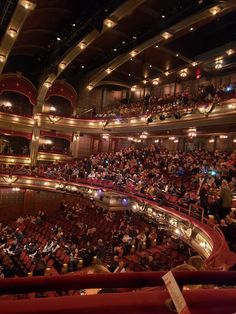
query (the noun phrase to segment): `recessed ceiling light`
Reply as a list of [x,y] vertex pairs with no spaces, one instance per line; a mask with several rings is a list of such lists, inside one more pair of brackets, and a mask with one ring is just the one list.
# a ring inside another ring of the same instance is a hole
[[17,33],[17,30],[13,28],[9,28],[8,30],[8,34],[11,35],[9,36],[13,38],[16,37]]
[[152,68],[152,65],[150,63],[149,67]]
[[177,53],[176,56],[177,57],[180,55]]
[[129,76],[131,76],[130,72],[128,75]]
[[59,65],[60,69],[64,70],[66,67],[66,63],[65,62],[61,62]]
[[112,69],[111,68],[107,68],[106,71],[109,75],[112,71]]
[[160,16],[162,17],[163,20],[165,17],[165,15]]
[[126,43],[126,41],[122,41],[122,44],[125,45]]
[[168,39],[173,36],[172,34],[168,32],[164,32],[164,34],[163,32],[161,36],[165,39],[167,40]]
[[86,48],[87,47],[87,43],[85,42],[80,42],[78,45],[78,47],[82,50]]
[[117,48],[115,48],[112,50],[116,52],[117,50]]
[[193,27],[190,27],[189,31],[192,32],[195,30]]
[[83,65],[81,65],[81,68],[84,69],[86,67]]
[[138,53],[138,51],[136,50],[134,50],[130,52],[131,57],[135,57]]
[[156,44],[155,48],[159,48],[158,44],[157,46]]
[[234,51],[233,49],[230,49],[226,51],[226,54],[230,56],[231,55],[235,52]]
[[193,61],[195,62],[192,62],[192,66],[194,67],[197,66],[197,62]]
[[133,36],[133,39],[136,40],[138,38],[135,36]]
[[90,92],[92,90],[94,86],[90,84],[90,85],[87,86],[87,88]]
[[167,71],[163,74],[165,74],[165,76],[169,76],[170,73]]
[[71,25],[74,27],[77,25],[74,23]]
[[116,26],[117,23],[114,21],[108,18],[104,20],[104,25],[108,27],[109,28],[114,28],[112,27]]
[[5,62],[6,58],[6,56],[1,54],[0,57],[0,62],[3,62],[1,63]]
[[62,39],[59,37],[57,37],[57,41],[60,41]]
[[216,15],[217,14],[221,11],[221,7],[219,6],[215,6],[210,9],[209,8],[209,12],[213,15]]

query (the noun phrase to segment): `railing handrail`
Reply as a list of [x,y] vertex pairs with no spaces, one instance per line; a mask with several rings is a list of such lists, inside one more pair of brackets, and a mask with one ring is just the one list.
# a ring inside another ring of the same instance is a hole
[[[0,280],[0,294],[9,294],[42,291],[53,291],[61,289],[108,288],[133,288],[148,287],[165,286],[162,277],[167,273],[163,271],[156,272],[134,272],[120,273],[86,274],[85,272],[81,273],[58,276],[27,277],[9,278],[5,278],[4,280]],[[227,285],[236,285],[236,271],[193,271],[195,272],[185,271],[172,272],[176,280],[179,285],[202,284]]]

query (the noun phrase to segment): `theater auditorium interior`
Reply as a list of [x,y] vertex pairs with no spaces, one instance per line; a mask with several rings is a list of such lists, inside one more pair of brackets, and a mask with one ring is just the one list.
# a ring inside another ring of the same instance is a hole
[[7,314],[127,313],[131,314],[206,313],[232,314],[236,312],[236,0],[0,0],[0,313]]

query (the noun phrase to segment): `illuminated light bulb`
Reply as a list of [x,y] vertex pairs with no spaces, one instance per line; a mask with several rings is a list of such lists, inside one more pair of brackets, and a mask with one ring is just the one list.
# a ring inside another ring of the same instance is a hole
[[228,56],[232,55],[235,51],[232,49],[230,49],[226,51],[226,53]]
[[43,82],[45,83],[43,84],[46,88],[50,88],[52,85],[52,83],[48,81],[45,81],[47,82]]
[[104,25],[108,27],[109,28],[113,28],[117,23],[112,20],[107,18],[107,19],[104,20]]
[[159,83],[159,79],[154,79],[152,82],[153,85],[158,85]]
[[216,15],[217,14],[221,11],[221,7],[217,6],[212,7],[210,10],[209,8],[209,12],[213,15]]
[[86,87],[90,92],[93,88],[93,85],[89,85]]
[[83,42],[80,42],[78,45],[78,47],[82,50],[86,48],[87,47],[87,43]]
[[136,91],[137,87],[136,85],[135,85],[131,87],[131,91]]
[[63,70],[66,68],[66,63],[62,62],[59,64],[59,68]]
[[6,58],[6,56],[1,54],[0,57],[0,62],[3,62],[1,63],[5,62]]
[[192,62],[192,66],[194,67],[197,66],[197,62]]
[[159,143],[159,139],[157,139],[156,138],[155,143]]
[[186,69],[182,69],[180,72],[180,76],[182,77],[186,77],[188,72],[188,70]]
[[8,30],[8,34],[11,35],[9,36],[13,38],[16,37],[17,33],[17,30],[12,28],[9,28]]
[[107,68],[106,70],[107,74],[109,74],[113,71],[112,70],[111,68]]
[[164,34],[163,32],[161,36],[166,40],[173,36],[172,34],[168,32],[164,32]]
[[221,69],[223,65],[223,57],[218,57],[220,58],[216,58],[215,61],[215,69]]
[[138,53],[138,50],[134,50],[130,52],[131,57],[135,57]]
[[165,74],[165,76],[169,76],[170,73],[167,71],[163,74]]

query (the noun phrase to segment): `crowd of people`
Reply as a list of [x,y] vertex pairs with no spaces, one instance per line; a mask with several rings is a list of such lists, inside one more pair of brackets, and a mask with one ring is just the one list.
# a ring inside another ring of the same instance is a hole
[[[49,266],[53,266],[60,272],[62,271],[66,261],[68,265],[68,270],[73,272],[95,264],[100,264],[106,266],[110,272],[115,272],[135,271],[136,269],[128,263],[125,257],[131,253],[139,253],[137,262],[138,270],[142,271],[149,270],[163,270],[182,262],[190,256],[186,245],[180,240],[176,241],[171,238],[167,231],[158,230],[158,226],[147,223],[135,215],[130,212],[115,213],[111,213],[103,208],[98,206],[92,201],[89,205],[85,205],[81,200],[76,203],[68,203],[64,199],[55,215],[46,214],[40,209],[36,215],[21,216],[11,225],[0,225],[0,261],[1,265],[0,272],[1,277],[10,277],[28,275],[22,271],[23,268],[27,271],[32,271],[34,276],[40,276],[44,275],[46,268],[49,267],[48,261],[52,261]],[[158,245],[165,247],[164,259],[158,255],[150,253],[145,249],[154,248]],[[22,267],[22,262],[26,257],[28,257],[26,265],[30,261],[28,268]],[[168,256],[172,249],[175,253],[175,258]],[[182,257],[179,259],[176,258],[178,254]],[[37,232],[33,232],[34,228]]]
[[9,166],[1,165],[0,168],[1,173],[18,174],[56,179],[63,181],[75,181],[88,180],[92,183],[100,183],[101,185],[108,182],[118,189],[138,194],[143,194],[148,195],[154,198],[160,196],[164,193],[178,196],[180,205],[188,207],[191,203],[198,204],[203,207],[206,215],[212,214],[219,220],[228,215],[235,189],[236,180],[235,175],[236,153],[230,153],[217,151],[213,153],[204,150],[189,152],[171,152],[154,145],[137,149],[135,145],[115,153],[102,153],[98,155],[78,160],[78,159],[65,163],[58,162],[48,165],[41,164],[37,167],[31,168],[27,166]]
[[187,114],[189,114],[197,110],[200,106],[209,104],[218,105],[220,101],[225,99],[228,97],[232,97],[236,92],[235,83],[230,90],[229,92],[226,87],[224,88],[222,87],[216,88],[212,85],[205,87],[199,87],[199,91],[195,93],[190,93],[188,89],[184,91],[173,95],[168,94],[161,97],[151,96],[148,94],[141,100],[119,103],[111,108],[108,105],[108,109],[104,112],[97,114],[96,117],[101,118],[124,118],[140,116],[146,116],[153,119],[154,117],[158,116],[160,120],[173,116],[178,119]]

